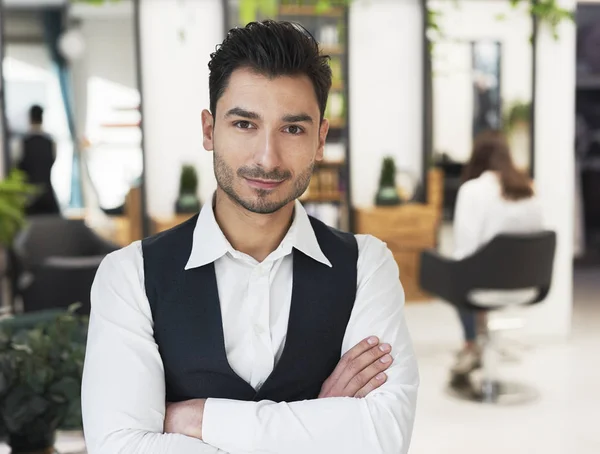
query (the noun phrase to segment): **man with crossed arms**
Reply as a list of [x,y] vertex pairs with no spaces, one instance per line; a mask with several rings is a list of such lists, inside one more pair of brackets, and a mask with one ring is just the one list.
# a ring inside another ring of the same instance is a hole
[[407,453],[410,444],[418,385],[417,366],[403,314],[404,297],[394,259],[384,243],[370,236],[342,233],[309,216],[297,200],[307,189],[316,161],[322,160],[329,125],[324,113],[332,76],[327,60],[312,37],[302,27],[284,22],[267,21],[232,30],[209,62],[210,111],[202,111],[203,145],[213,153],[217,190],[198,215],[174,229],[133,244],[108,256],[99,269],[92,290],[92,307],[82,393],[85,438],[89,454],[213,454],[217,453],[348,454]]

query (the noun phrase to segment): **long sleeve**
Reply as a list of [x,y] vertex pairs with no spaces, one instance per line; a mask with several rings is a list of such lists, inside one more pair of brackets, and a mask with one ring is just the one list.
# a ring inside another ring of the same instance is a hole
[[139,242],[106,257],[99,268],[92,289],[91,297],[92,305],[82,388],[82,407],[85,438],[89,454],[217,454],[221,451],[196,439],[174,434],[163,434],[165,411],[165,389],[163,364],[153,337],[153,325],[149,305],[143,289],[143,267]]
[[208,399],[205,408],[202,437],[209,443],[234,454],[254,453],[319,454],[323,453],[370,454],[408,453],[414,420],[419,379],[416,361],[403,313],[404,295],[398,276],[398,269],[391,253],[381,241],[369,236],[356,236],[359,243],[358,284],[356,300],[343,343],[342,354],[371,334],[392,345],[393,364],[388,370],[388,380],[384,385],[363,399],[349,398],[331,398],[289,403],[259,402],[244,402],[221,399]]

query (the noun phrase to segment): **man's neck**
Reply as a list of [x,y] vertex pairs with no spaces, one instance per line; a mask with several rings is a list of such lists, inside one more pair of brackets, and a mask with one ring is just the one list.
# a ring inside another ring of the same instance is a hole
[[256,214],[248,211],[233,201],[221,190],[217,188],[214,208],[215,218],[223,233],[234,249],[251,256],[261,263],[271,252],[277,248],[285,236],[292,222],[294,210],[294,203],[292,202],[274,213],[270,214]]
[[33,133],[39,133],[43,132],[43,128],[41,124],[31,124],[30,127],[30,131]]

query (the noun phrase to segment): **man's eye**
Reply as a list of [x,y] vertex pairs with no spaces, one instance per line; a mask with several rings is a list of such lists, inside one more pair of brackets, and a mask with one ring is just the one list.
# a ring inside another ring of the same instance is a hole
[[298,135],[304,132],[302,128],[296,125],[291,125],[287,127],[286,126],[285,131],[293,135]]
[[233,124],[235,126],[240,129],[250,129],[252,126],[250,122],[246,121],[239,121]]

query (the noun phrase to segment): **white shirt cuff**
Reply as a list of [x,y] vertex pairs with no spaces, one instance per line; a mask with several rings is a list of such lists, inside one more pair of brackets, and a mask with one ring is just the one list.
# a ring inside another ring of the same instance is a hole
[[204,442],[227,452],[232,452],[241,449],[247,451],[253,450],[254,443],[256,411],[257,403],[224,399],[208,398],[205,404],[202,425],[202,437]]

